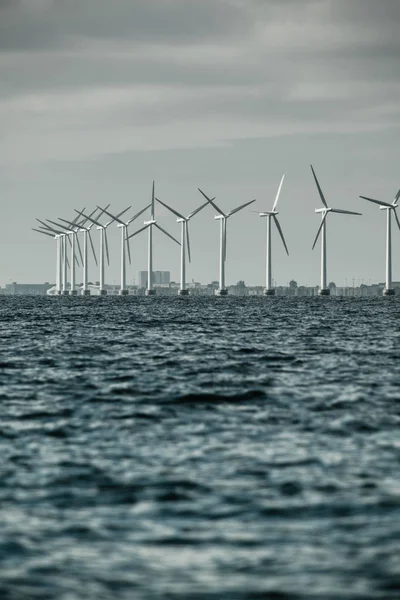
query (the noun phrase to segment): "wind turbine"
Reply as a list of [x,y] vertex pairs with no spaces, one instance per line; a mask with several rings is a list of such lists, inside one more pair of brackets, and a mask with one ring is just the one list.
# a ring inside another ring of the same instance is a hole
[[362,213],[327,207],[328,206],[315,173],[312,165],[310,165],[319,194],[324,207],[319,209],[315,209],[315,213],[321,213],[321,223],[318,229],[317,234],[312,247],[313,250],[320,234],[322,231],[321,244],[321,284],[319,292],[320,295],[326,296],[330,294],[330,290],[327,286],[327,267],[326,244],[326,220],[329,212],[354,215],[361,215]]
[[56,295],[61,295],[62,273],[62,255],[63,249],[62,245],[63,243],[63,239],[61,235],[48,232],[40,229],[33,228],[31,229],[42,234],[50,237],[56,240],[57,247],[56,260]]
[[[86,219],[91,221],[93,224],[97,225],[97,228],[100,232],[100,254],[99,258],[100,264],[100,268],[99,295],[107,295],[107,291],[105,288],[105,272],[104,255],[106,252],[107,258],[107,262],[109,266],[109,255],[107,235],[106,231],[108,226],[115,220],[113,218],[105,224],[101,224],[97,219],[95,219],[91,216],[85,214],[81,211],[77,211],[75,208],[75,212],[82,216]],[[118,213],[117,217],[123,216],[121,215],[131,208],[130,206]],[[100,209],[104,212],[106,210]]]
[[128,240],[135,236],[146,229],[148,229],[148,279],[147,283],[146,296],[151,296],[155,295],[156,291],[153,287],[153,258],[152,229],[154,225],[157,228],[179,245],[180,245],[180,242],[174,238],[171,234],[160,226],[155,219],[155,183],[153,179],[152,192],[151,211],[150,220],[144,222],[144,226],[126,238]]
[[105,209],[103,209],[106,214],[113,219],[118,222],[117,227],[121,227],[121,285],[119,295],[128,295],[129,292],[126,286],[126,257],[125,246],[127,246],[128,254],[129,264],[131,264],[131,258],[130,245],[129,238],[127,237],[129,225],[152,205],[149,204],[137,213],[126,222],[113,215]]
[[397,224],[400,230],[400,223],[396,211],[398,206],[397,202],[400,197],[400,189],[391,204],[360,195],[361,198],[379,205],[381,210],[387,210],[387,223],[386,246],[386,278],[385,287],[383,291],[383,295],[391,296],[395,294],[395,291],[392,287],[392,267],[391,244],[391,215],[393,211]]
[[59,266],[60,276],[59,274],[60,284],[60,291],[61,295],[69,295],[69,291],[67,288],[67,266],[70,267],[70,265],[67,257],[66,246],[66,238],[71,243],[67,233],[64,228],[61,231],[59,228],[60,226],[56,224],[57,228],[51,227],[46,223],[37,218],[36,220],[41,224],[40,232],[51,232],[54,238],[57,234],[60,238],[60,246],[59,257],[60,261]]
[[227,219],[234,214],[253,203],[255,199],[245,203],[232,210],[225,214],[214,202],[213,199],[209,198],[199,187],[198,189],[200,192],[215,209],[220,214],[214,217],[216,220],[220,220],[220,259],[219,282],[219,288],[216,293],[220,296],[227,296],[228,291],[225,287],[225,273],[226,251],[226,231]]
[[[71,246],[70,278],[70,289],[69,294],[73,296],[77,296],[76,283],[76,278],[75,263],[80,264],[76,258],[75,253],[75,245],[77,245],[80,257],[83,263],[82,251],[77,236],[78,229],[75,223],[67,227],[66,225],[62,225],[63,229],[65,229],[67,233],[66,234],[70,236]],[[51,223],[58,225],[51,220],[47,219]]]
[[[90,296],[90,290],[88,286],[88,244],[87,246],[88,237],[90,243],[95,263],[98,264],[94,247],[90,231],[94,224],[92,223],[86,227],[85,225],[89,218],[85,218],[85,219],[77,224],[77,232],[82,230],[83,234],[83,257],[82,261],[83,267],[83,283],[81,293],[84,296]],[[73,227],[76,226],[74,222],[69,221],[60,218],[60,220],[68,224]],[[98,216],[97,214],[97,219],[100,218],[103,213],[102,209]],[[97,211],[97,207],[89,216],[91,217]]]
[[263,293],[267,296],[271,296],[275,295],[275,290],[272,286],[272,276],[271,253],[271,218],[273,219],[281,238],[287,254],[289,255],[288,249],[286,244],[280,224],[277,217],[279,213],[276,210],[277,205],[280,195],[285,175],[283,175],[280,182],[273,206],[271,211],[260,212],[258,216],[266,218],[267,230],[267,239],[266,262],[266,287]]
[[181,223],[181,269],[180,267],[181,275],[181,282],[178,294],[185,296],[189,294],[189,291],[186,287],[186,245],[187,249],[189,263],[191,262],[189,232],[188,225],[189,220],[204,208],[204,207],[210,203],[207,201],[195,210],[193,211],[186,217],[162,201],[156,198],[157,201],[178,217],[176,222]]

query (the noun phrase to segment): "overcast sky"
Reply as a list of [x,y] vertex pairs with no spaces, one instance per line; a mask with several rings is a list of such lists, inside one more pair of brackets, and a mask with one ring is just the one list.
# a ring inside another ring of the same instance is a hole
[[[281,175],[286,174],[279,205],[281,223],[291,255],[287,257],[277,234],[273,240],[273,277],[279,286],[293,278],[305,285],[319,284],[319,246],[310,250],[321,218],[313,210],[322,206],[309,167],[312,162],[330,206],[363,212],[363,216],[328,215],[328,278],[339,285],[384,280],[385,242],[385,215],[378,207],[357,198],[360,193],[391,202],[400,186],[399,156],[400,92],[400,0],[0,0],[0,283],[55,280],[55,242],[32,231],[36,218],[74,217],[74,209],[109,204],[116,212],[132,204],[132,213],[149,203],[153,178],[159,198],[188,214],[203,201],[197,187],[214,196],[222,209],[228,210],[255,197],[254,209],[271,209]],[[265,221],[246,209],[228,220],[226,284],[244,279],[247,284],[265,284]],[[205,283],[218,278],[219,223],[214,220],[214,209],[206,207],[191,223],[192,262],[188,277]],[[158,231],[155,237],[155,269],[170,269],[173,280],[179,278],[179,247]],[[146,265],[146,233],[133,241],[133,262],[127,281],[132,282]],[[119,280],[119,229],[110,227],[111,263],[105,281]],[[400,231],[393,230],[394,280],[400,280]],[[161,225],[178,236],[180,227],[164,209],[157,212]],[[90,279],[98,279],[97,270],[91,265]]]

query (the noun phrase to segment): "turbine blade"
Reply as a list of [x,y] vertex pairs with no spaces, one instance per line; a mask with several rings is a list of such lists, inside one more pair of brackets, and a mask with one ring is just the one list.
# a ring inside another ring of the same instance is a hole
[[70,245],[70,247],[72,247],[72,243],[70,238],[69,235],[66,235],[66,240],[67,238]]
[[110,222],[116,221],[123,225],[125,225],[125,223],[116,216],[115,216],[105,209],[102,209],[98,206],[97,208],[103,211],[103,213],[107,214],[113,221]]
[[312,165],[310,165],[315,181],[320,197],[323,204],[327,209],[328,207],[327,203],[326,201],[319,183]]
[[381,201],[367,197],[363,196],[358,196],[361,198],[376,204],[382,206],[384,206],[391,207],[392,205],[386,202]]
[[127,221],[127,225],[134,221],[135,220],[144,212],[149,208],[151,207],[151,204],[150,204],[146,206],[137,213]]
[[155,228],[156,227],[166,235],[172,239],[175,242],[179,245],[181,245],[182,244],[167,231],[161,227],[158,223],[154,223]]
[[155,216],[155,202],[154,204],[155,196],[155,182],[153,179],[152,189],[152,193],[151,210],[151,219],[154,220]]
[[215,197],[212,199],[207,196],[199,187],[198,189],[200,192],[213,207],[223,216],[225,217],[226,216],[223,212],[214,202]]
[[79,239],[77,234],[75,234],[76,244],[77,242],[77,246],[79,253],[81,262],[83,265],[83,258],[80,244]]
[[224,254],[223,259],[225,263],[226,261],[226,252],[227,236],[227,232],[226,234],[227,228],[227,223],[226,219],[224,219],[223,230],[224,248]]
[[140,233],[146,229],[151,225],[149,224],[147,224],[132,234],[127,237],[126,240],[130,239]]
[[[107,222],[104,226],[105,228],[109,226],[114,220],[116,220],[123,224],[126,224],[121,221],[118,219],[132,207],[130,206],[128,207],[116,215],[115,217],[113,216],[111,221]],[[106,212],[105,209],[104,212]]]
[[129,263],[131,266],[131,256],[130,243],[129,238],[125,238],[126,243],[128,252],[128,257]]
[[60,227],[64,229],[64,231],[72,231],[72,230],[67,228],[61,224],[53,221],[49,219],[45,219],[50,223],[51,223],[57,227],[60,228]]
[[242,209],[256,201],[256,199],[252,199],[254,200],[249,201],[242,205],[234,209],[227,213],[227,217],[231,216]]
[[[206,202],[193,211],[188,215],[187,220],[191,219],[194,216],[199,212],[206,206],[210,203],[208,201]],[[216,199],[214,198],[216,197],[212,198],[212,201]]]
[[52,238],[53,240],[55,236],[53,234],[45,232],[46,231],[42,231],[38,229],[32,228],[32,230],[40,233],[44,235],[46,235]]
[[285,176],[286,175],[283,175],[277,192],[274,204],[272,210],[273,211],[275,210],[278,202],[281,190]]
[[395,207],[393,210],[396,221],[399,228],[400,230],[400,223]]
[[[76,222],[77,223],[79,216],[77,216],[74,220],[73,222],[75,226]],[[86,208],[85,206],[82,210],[82,212],[84,212]]]
[[67,256],[68,255],[65,255],[65,259],[68,269],[70,269],[70,265],[69,260]]
[[315,246],[321,231],[324,223],[326,219],[327,215],[327,212],[326,212],[323,217],[321,221],[320,225],[318,229],[316,237],[313,244],[312,248],[313,250]]
[[189,232],[188,221],[186,220],[183,224],[184,227],[186,227],[186,239],[187,243],[188,259],[189,263],[191,263],[191,256],[190,247]]
[[104,237],[106,252],[107,257],[107,261],[108,265],[110,265],[109,256],[108,241],[107,236],[107,232],[105,228],[104,229]]
[[400,195],[400,190],[399,190],[396,195],[394,201],[395,203],[398,199],[399,201]]
[[98,221],[94,219],[88,215],[86,215],[81,212],[74,209],[75,211],[76,212],[84,217],[88,220],[89,220],[94,224],[100,227],[103,227],[103,225]]
[[93,243],[90,231],[88,231],[88,235],[91,246],[92,251],[94,258],[96,266],[98,265],[97,259],[94,246]]
[[167,204],[157,198],[155,198],[156,200],[171,212],[177,216],[179,218],[185,219],[185,217],[178,212]]
[[[84,229],[88,230],[82,224],[83,222],[79,224],[75,224],[72,222],[62,218],[59,218],[59,220],[64,222],[71,226],[72,227],[79,227],[80,229]],[[85,220],[84,222],[86,222]]]
[[331,212],[336,213],[345,214],[358,215],[362,215],[362,213],[355,212],[353,211],[349,211],[341,209],[331,209]]
[[276,215],[273,215],[274,221],[282,240],[284,246],[286,251],[287,255],[289,255],[289,253],[284,237],[280,224]]

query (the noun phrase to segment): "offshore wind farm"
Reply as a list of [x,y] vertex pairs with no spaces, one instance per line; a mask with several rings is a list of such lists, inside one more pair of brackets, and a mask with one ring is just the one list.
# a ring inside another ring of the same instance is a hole
[[[219,296],[229,295],[226,285],[227,240],[227,222],[230,217],[253,204],[257,199],[250,200],[225,213],[216,202],[216,198],[208,196],[201,188],[197,188],[205,201],[186,216],[155,195],[155,181],[152,183],[151,202],[142,208],[125,221],[123,217],[132,207],[130,206],[115,214],[109,210],[110,204],[103,208],[98,205],[89,215],[83,210],[74,209],[76,215],[72,221],[61,217],[56,220],[52,219],[37,219],[39,226],[31,229],[56,241],[56,286],[48,291],[48,295],[77,295],[76,270],[80,259],[83,269],[82,285],[79,291],[81,295],[87,296],[91,294],[88,282],[88,239],[90,243],[94,262],[99,268],[99,280],[98,289],[91,285],[92,291],[104,296],[108,294],[105,281],[106,265],[110,264],[107,228],[114,224],[121,230],[120,273],[120,284],[119,295],[124,296],[128,295],[126,254],[128,254],[129,267],[132,265],[132,255],[129,241],[147,229],[148,233],[147,276],[146,296],[151,296],[156,294],[153,283],[153,226],[180,247],[180,281],[178,294],[186,297],[189,293],[186,278],[186,261],[191,262],[191,249],[189,231],[189,221],[209,205],[218,213],[213,217],[220,222],[219,251],[219,279],[215,294]],[[312,247],[314,249],[320,237],[321,244],[320,285],[317,293],[322,296],[329,296],[331,291],[328,285],[327,266],[327,218],[329,213],[362,216],[362,213],[341,208],[329,207],[313,167],[310,165],[313,178],[323,207],[315,209],[315,213],[322,216]],[[266,246],[265,257],[266,271],[264,296],[275,296],[272,275],[272,222],[275,226],[288,257],[288,248],[278,216],[277,208],[285,177],[283,174],[271,210],[263,211],[250,211],[266,219]],[[391,214],[394,214],[399,230],[400,224],[396,211],[400,194],[400,189],[391,204],[364,196],[360,198],[379,205],[381,209],[387,211],[386,236],[386,276],[383,295],[388,296],[395,294],[392,284]],[[155,211],[156,202],[176,217],[181,226],[180,241],[157,222]],[[128,228],[150,208],[150,215],[136,231],[129,233]],[[99,232],[99,260],[98,262],[91,233],[93,225]],[[79,233],[83,233],[83,254],[79,240]],[[70,275],[70,286],[67,290],[68,268]],[[70,260],[67,255],[68,243],[70,247]]]

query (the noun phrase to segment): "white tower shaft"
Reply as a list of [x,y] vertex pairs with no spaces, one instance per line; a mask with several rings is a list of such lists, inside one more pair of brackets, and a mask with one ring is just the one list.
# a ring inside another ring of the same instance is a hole
[[266,218],[267,228],[267,237],[266,260],[266,290],[272,290],[272,268],[271,245],[271,217],[269,214]]
[[182,221],[181,236],[181,283],[180,287],[181,291],[186,289],[186,263],[185,265],[186,257],[186,242],[187,230],[186,232],[187,225],[187,221]]
[[387,210],[387,225],[386,248],[386,290],[392,290],[392,268],[391,245],[391,210],[389,207]]
[[[326,239],[326,219],[325,219],[322,226],[321,237],[321,291],[327,289],[327,262]],[[324,213],[322,213],[322,219],[324,219]]]
[[56,270],[57,268],[56,275],[56,290],[57,294],[61,294],[62,278],[62,250],[61,243],[62,245],[62,240],[61,236],[57,236],[57,265]]
[[70,271],[71,275],[70,290],[70,295],[74,295],[76,291],[75,288],[75,278],[76,280],[75,273],[75,233],[71,233],[71,260]]
[[121,285],[120,289],[121,295],[126,289],[126,261],[125,244],[126,244],[125,240],[126,236],[126,226],[121,224]]
[[67,284],[67,254],[66,241],[66,237],[65,233],[62,237],[62,247],[63,263],[62,284],[62,291],[63,295],[68,295]]
[[148,229],[148,278],[146,294],[149,295],[154,295],[153,284],[153,247],[152,240],[153,226],[151,223]]
[[83,236],[83,285],[82,294],[84,295],[88,295],[88,253],[87,244],[88,232],[84,229]]
[[226,224],[226,220],[224,217],[220,219],[220,257],[219,290],[220,293],[224,293],[225,289],[225,254]]
[[105,291],[104,284],[105,286],[105,278],[104,255],[104,229],[100,227],[100,245],[99,250],[100,258],[99,256],[100,264],[100,271],[99,275],[100,279],[99,284],[100,282],[100,295],[103,295]]

